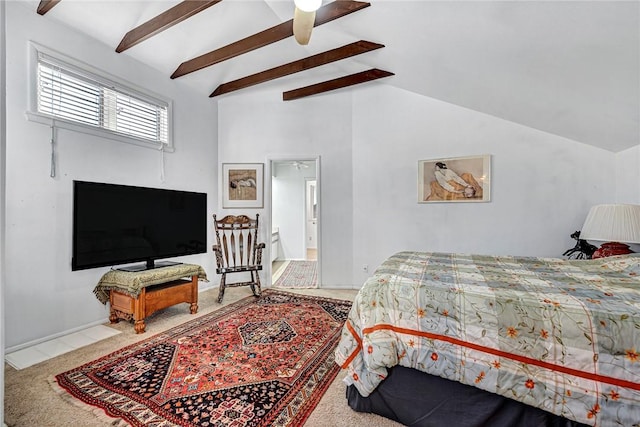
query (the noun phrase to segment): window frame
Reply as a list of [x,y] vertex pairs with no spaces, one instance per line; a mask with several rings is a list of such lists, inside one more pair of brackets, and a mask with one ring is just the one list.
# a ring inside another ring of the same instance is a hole
[[[173,101],[96,68],[36,43],[30,41],[29,80],[29,103],[26,115],[28,120],[47,125],[110,139],[147,148],[169,152],[175,151],[173,140]],[[38,111],[39,59],[41,54],[62,66],[69,69],[71,73],[77,73],[90,79],[96,84],[146,102],[157,105],[166,106],[167,112],[167,142],[163,143],[114,131],[104,127],[90,125]]]

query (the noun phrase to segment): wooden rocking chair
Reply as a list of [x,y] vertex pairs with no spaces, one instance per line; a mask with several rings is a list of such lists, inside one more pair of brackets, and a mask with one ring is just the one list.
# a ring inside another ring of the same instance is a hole
[[[216,235],[216,243],[212,248],[216,256],[217,267],[216,272],[222,275],[219,287],[218,303],[222,302],[226,287],[250,286],[254,296],[259,297],[261,293],[260,279],[258,271],[262,269],[262,252],[265,247],[265,243],[257,243],[258,221],[259,215],[252,219],[245,215],[236,216],[232,215],[226,216],[219,221],[214,213],[214,223]],[[250,273],[251,281],[231,283],[226,283],[226,275],[230,273],[246,273]]]

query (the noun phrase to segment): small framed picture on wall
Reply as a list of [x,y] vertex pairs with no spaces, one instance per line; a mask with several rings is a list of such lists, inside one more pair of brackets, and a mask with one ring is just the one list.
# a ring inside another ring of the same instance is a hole
[[264,164],[260,163],[224,163],[222,166],[222,208],[263,208],[264,174]]
[[477,156],[444,158],[427,160],[419,160],[418,165],[418,203],[447,202],[485,202],[490,201],[491,161],[491,155],[479,155]]

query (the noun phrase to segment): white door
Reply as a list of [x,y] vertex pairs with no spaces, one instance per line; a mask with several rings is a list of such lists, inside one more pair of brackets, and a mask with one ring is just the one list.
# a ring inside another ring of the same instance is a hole
[[317,187],[315,179],[306,179],[306,194],[305,198],[306,210],[305,208],[306,216],[306,249],[317,249],[317,218],[318,206]]

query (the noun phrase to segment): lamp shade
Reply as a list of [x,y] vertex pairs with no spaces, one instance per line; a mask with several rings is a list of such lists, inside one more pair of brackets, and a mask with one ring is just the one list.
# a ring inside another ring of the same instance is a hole
[[590,210],[580,233],[580,238],[586,240],[609,242],[634,243],[640,243],[640,205],[620,204],[605,204],[593,206]]
[[320,7],[322,3],[322,0],[294,0],[295,6],[299,9],[304,12],[312,12],[317,11]]

